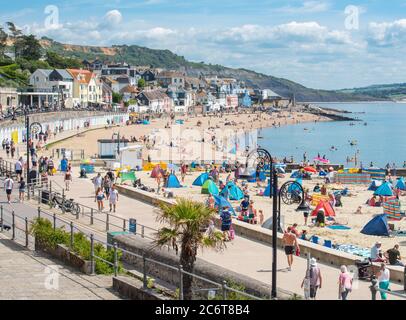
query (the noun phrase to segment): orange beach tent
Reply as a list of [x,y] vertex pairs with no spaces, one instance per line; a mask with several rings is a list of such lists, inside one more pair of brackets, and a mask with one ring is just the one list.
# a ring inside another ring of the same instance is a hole
[[331,216],[335,216],[335,212],[333,208],[331,206],[329,202],[325,201],[320,201],[316,208],[312,212],[312,216],[317,216],[318,211],[322,210],[323,209],[326,217]]

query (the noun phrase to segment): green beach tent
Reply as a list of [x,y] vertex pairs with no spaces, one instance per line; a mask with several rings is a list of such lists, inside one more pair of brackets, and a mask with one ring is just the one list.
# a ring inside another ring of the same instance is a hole
[[201,193],[204,194],[220,195],[219,194],[219,190],[218,188],[212,179],[209,179],[203,184]]

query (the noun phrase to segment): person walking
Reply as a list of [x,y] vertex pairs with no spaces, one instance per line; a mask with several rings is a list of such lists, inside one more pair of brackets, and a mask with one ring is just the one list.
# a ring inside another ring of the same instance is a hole
[[12,139],[10,146],[11,159],[12,158],[14,158],[15,153],[16,149],[14,141]]
[[104,207],[104,205],[103,201],[105,197],[104,192],[103,193],[102,188],[99,187],[97,191],[96,192],[96,196],[98,208],[99,212],[103,211]]
[[25,182],[23,177],[21,175],[19,183],[19,199],[20,203],[23,203],[25,199],[25,192],[26,182]]
[[6,150],[7,158],[11,157],[10,156],[10,143],[8,139],[6,139]]
[[69,167],[65,173],[64,179],[66,191],[69,191],[70,189],[70,185],[72,181],[72,173],[70,168]]
[[311,258],[309,269],[306,271],[306,275],[302,283],[301,287],[304,288],[306,281],[309,288],[309,298],[312,300],[316,300],[317,291],[322,288],[322,280],[321,271],[319,267],[318,266],[317,261],[315,258]]
[[339,286],[339,299],[343,300],[347,300],[348,294],[352,291],[352,287],[353,279],[349,272],[348,271],[346,266],[342,265],[340,269],[341,271],[340,273],[338,282]]
[[224,206],[221,213],[220,218],[221,216],[221,230],[223,233],[224,241],[228,242],[229,241],[231,240],[230,231],[232,223],[232,220],[231,213],[228,206]]
[[105,195],[106,193],[107,200],[109,200],[111,185],[112,187],[112,182],[109,175],[107,173],[103,179],[103,184]]
[[12,203],[11,202],[11,196],[14,184],[14,182],[12,178],[11,178],[9,174],[8,174],[4,182],[4,188],[6,192],[8,204]]
[[187,165],[184,163],[182,163],[181,170],[181,175],[182,183],[186,182],[185,181],[185,179],[187,172]]
[[17,179],[20,179],[21,175],[22,177],[23,169],[22,158],[20,157],[15,164],[15,172],[17,176]]
[[288,271],[292,271],[293,260],[293,256],[299,249],[299,247],[296,235],[293,233],[291,227],[288,227],[287,232],[285,232],[282,240],[284,245],[285,253],[287,257],[288,267]]
[[[377,274],[378,280],[378,284],[380,289],[387,290],[389,289],[390,281],[389,283],[390,277],[390,272],[385,263],[382,263],[379,271]],[[380,291],[381,299],[383,300],[387,300],[387,294],[384,292]]]
[[95,191],[95,203],[97,200],[97,193],[100,188],[101,190],[102,184],[102,180],[103,180],[100,173],[99,172],[97,176],[93,178],[93,183]]
[[112,186],[109,192],[109,203],[110,211],[111,213],[113,209],[114,214],[116,211],[116,206],[119,199],[119,194],[116,188],[116,185],[112,185]]

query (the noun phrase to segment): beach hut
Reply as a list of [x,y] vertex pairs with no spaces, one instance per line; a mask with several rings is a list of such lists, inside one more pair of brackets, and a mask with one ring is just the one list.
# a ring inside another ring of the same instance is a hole
[[164,187],[169,188],[180,188],[182,187],[178,179],[174,174],[170,174],[167,180],[166,186]]
[[375,196],[393,196],[393,192],[391,184],[388,182],[386,182],[382,184],[374,193]]
[[405,181],[403,177],[402,177],[400,178],[399,178],[396,184],[395,188],[402,190],[406,190],[406,185]]
[[373,180],[370,185],[368,189],[370,191],[375,191],[382,185],[382,181],[377,180]]
[[219,194],[219,190],[218,188],[212,179],[209,179],[203,184],[201,193],[204,194],[220,195]]
[[381,214],[383,215],[378,215],[368,222],[361,231],[361,233],[366,235],[381,236],[389,236],[389,229],[386,216],[385,214]]
[[202,173],[193,183],[193,186],[203,186],[205,182],[209,179],[209,175],[206,171],[206,173]]
[[234,182],[230,181],[225,187],[222,191],[222,194],[225,188],[228,188],[229,194],[229,199],[232,200],[236,201],[240,200],[244,198],[244,194],[242,190],[237,186],[236,186]]
[[324,210],[324,212],[326,217],[333,216],[333,217],[335,216],[335,212],[333,208],[331,206],[329,202],[325,201],[320,201],[316,208],[313,210],[311,216],[317,216],[317,215],[320,210]]
[[232,206],[224,197],[216,195],[213,195],[215,202],[215,207],[219,209],[220,210],[224,207],[229,207],[231,212],[235,215],[236,215],[234,210]]
[[161,165],[156,165],[152,171],[150,177],[152,178],[156,178],[159,172],[161,172],[162,174],[163,171],[160,166]]

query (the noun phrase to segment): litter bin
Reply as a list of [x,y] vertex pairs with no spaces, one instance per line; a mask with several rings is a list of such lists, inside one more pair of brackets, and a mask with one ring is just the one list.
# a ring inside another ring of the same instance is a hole
[[46,204],[48,204],[50,199],[50,192],[47,190],[42,190],[41,193],[41,203]]

